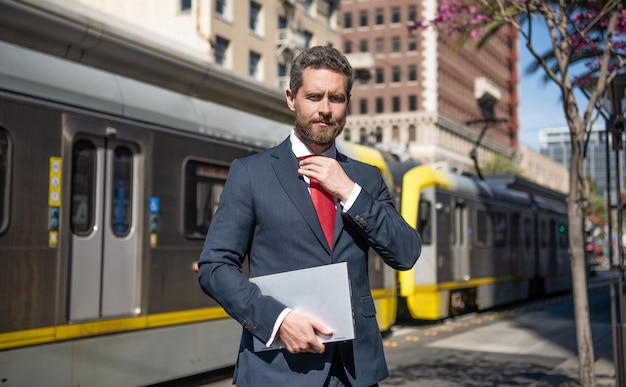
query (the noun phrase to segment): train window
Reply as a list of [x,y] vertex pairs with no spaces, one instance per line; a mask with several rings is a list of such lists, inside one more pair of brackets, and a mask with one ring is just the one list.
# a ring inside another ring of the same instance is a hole
[[520,245],[520,214],[516,212],[512,214],[511,219],[511,234],[510,239],[511,247],[515,249]]
[[79,140],[74,145],[72,159],[71,184],[71,228],[73,233],[84,236],[89,234],[93,228],[94,222],[95,188],[96,148],[94,144],[86,140]]
[[189,161],[185,168],[185,194],[184,211],[185,217],[184,221],[185,229],[185,233],[188,238],[200,239],[205,237],[213,217],[217,209],[228,171],[227,167],[193,161]]
[[540,222],[539,228],[540,244],[541,248],[547,248],[548,244],[549,233],[547,229],[546,223],[545,219]]
[[492,214],[494,226],[494,236],[493,241],[494,247],[505,247],[507,243],[508,228],[507,223],[507,219],[505,215],[501,213],[496,213]]
[[533,244],[533,233],[532,222],[530,218],[525,218],[524,221],[524,247],[528,250],[530,250]]
[[550,220],[549,227],[549,248],[551,249],[555,249],[557,245],[556,234],[556,221],[554,220]]
[[420,197],[419,208],[418,210],[417,229],[420,234],[422,241],[422,245],[430,245],[432,242],[432,222],[431,211],[432,205],[430,201]]
[[492,232],[493,228],[493,219],[487,212],[478,210],[476,216],[476,224],[475,243],[476,247],[490,247],[493,234]]
[[113,233],[117,236],[122,236],[127,235],[131,228],[132,216],[132,182],[133,154],[129,148],[122,146],[117,146],[114,151],[113,169],[112,202],[111,223]]
[[558,244],[560,248],[567,248],[569,244],[568,241],[568,235],[567,228],[565,223],[559,223],[558,228]]
[[0,233],[4,232],[7,229],[9,221],[9,194],[10,168],[11,144],[9,140],[8,132],[1,128],[0,129]]

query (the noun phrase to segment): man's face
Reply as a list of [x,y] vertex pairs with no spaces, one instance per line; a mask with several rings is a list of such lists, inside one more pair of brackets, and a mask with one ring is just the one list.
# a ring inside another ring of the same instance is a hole
[[288,106],[295,114],[296,125],[295,130],[297,136],[310,148],[327,148],[342,131],[346,121],[346,116],[349,97],[346,92],[347,86],[347,79],[344,74],[326,69],[314,69],[308,68],[303,71],[302,85],[295,96],[289,89],[286,93]]

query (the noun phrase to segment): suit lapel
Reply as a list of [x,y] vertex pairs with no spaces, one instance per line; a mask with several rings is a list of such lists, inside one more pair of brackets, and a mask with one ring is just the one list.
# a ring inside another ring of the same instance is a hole
[[[273,154],[272,167],[280,184],[313,232],[318,240],[329,253],[330,250],[324,235],[309,193],[303,177],[297,173],[298,165],[298,161],[292,151],[289,138],[273,150]],[[337,234],[337,227],[335,227],[335,238]]]

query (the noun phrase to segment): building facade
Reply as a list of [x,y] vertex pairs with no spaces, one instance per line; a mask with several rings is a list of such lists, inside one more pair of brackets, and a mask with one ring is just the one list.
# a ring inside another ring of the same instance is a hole
[[147,30],[164,39],[172,41],[184,48],[202,53],[208,61],[222,66],[237,73],[283,89],[287,88],[290,65],[296,55],[309,46],[322,45],[341,46],[339,0],[163,0],[159,1],[123,0],[74,0],[85,5]]
[[[77,2],[153,34],[163,41],[206,58],[207,62],[217,64],[239,76],[248,77],[283,90],[288,87],[290,67],[294,57],[307,47],[317,45],[331,45],[344,51],[357,71],[358,77],[353,88],[347,125],[342,135],[344,140],[372,145],[424,163],[444,161],[459,171],[472,171],[474,167],[473,153],[481,163],[496,155],[534,161],[544,156],[519,157],[518,128],[518,57],[516,32],[505,28],[479,51],[470,42],[458,51],[453,48],[453,38],[444,32],[431,28],[410,33],[407,27],[412,20],[428,19],[435,15],[437,0],[162,0],[158,2],[142,0],[74,0]],[[530,173],[527,177],[554,176],[555,170]],[[536,168],[550,164],[538,162]],[[563,180],[550,178],[550,182]]]
[[349,141],[373,143],[380,147],[403,150],[422,162],[446,161],[460,170],[471,170],[474,164],[469,155],[479,138],[482,128],[488,127],[477,151],[478,158],[483,161],[496,154],[509,157],[518,147],[518,64],[517,33],[505,27],[479,51],[470,42],[458,51],[453,47],[454,39],[445,32],[430,28],[410,33],[407,27],[414,20],[429,20],[435,15],[437,0],[414,1],[400,0],[341,0],[343,50],[349,55],[371,53],[373,61],[370,77],[356,82],[353,92],[349,120],[344,136]]
[[[601,126],[594,126],[588,134],[588,139],[586,151],[587,159],[587,175],[596,183],[596,192],[606,198],[607,190],[607,178],[610,178],[612,196],[612,203],[615,203],[617,196],[615,196],[617,179],[617,170],[615,153],[612,149],[610,139],[607,140],[606,132],[605,128]],[[540,131],[540,153],[559,163],[569,170],[571,158],[571,147],[570,130],[566,127],[558,127],[554,128],[545,128]],[[626,188],[626,169],[624,151],[619,151],[619,160],[620,168],[619,172],[621,189]],[[607,168],[607,141],[608,141],[610,168]]]

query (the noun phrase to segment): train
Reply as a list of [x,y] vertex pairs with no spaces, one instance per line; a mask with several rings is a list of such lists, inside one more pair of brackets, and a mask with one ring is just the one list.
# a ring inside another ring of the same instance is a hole
[[[0,274],[0,380],[13,385],[105,386],[148,385],[234,365],[241,327],[200,290],[195,266],[232,161],[278,144],[290,134],[293,124],[208,101],[5,42],[0,43]],[[381,329],[389,329],[395,320],[396,292],[395,274],[373,253],[369,265],[371,285]],[[391,186],[391,175],[378,151],[358,144],[339,143],[339,151],[378,167]]]
[[533,183],[527,179],[511,174],[488,175],[484,181],[472,174],[458,173],[444,163],[414,167],[402,174],[402,182],[396,188],[401,197],[400,211],[405,220],[420,232],[423,244],[421,257],[413,269],[398,273],[399,295],[399,315],[414,320],[437,320],[472,311],[482,310],[534,297],[566,292],[572,290],[571,269],[568,252],[567,209],[564,195]]
[[[288,136],[293,123],[259,114],[267,107],[246,97],[247,110],[214,102],[7,42],[0,42],[0,305],[0,380],[8,385],[109,386],[151,385],[234,366],[241,327],[198,288],[196,265],[211,218],[214,214],[231,162],[277,144]],[[395,197],[401,215],[422,234],[423,253],[413,270],[395,273],[372,252],[368,265],[380,332],[389,332],[400,316],[416,320],[438,320],[464,313],[571,288],[567,250],[567,213],[563,198],[516,180],[484,182],[441,165],[413,165],[397,174],[379,149],[338,141],[340,152],[378,167]],[[230,85],[235,88],[242,82],[234,77]],[[283,98],[277,89],[274,98]]]

